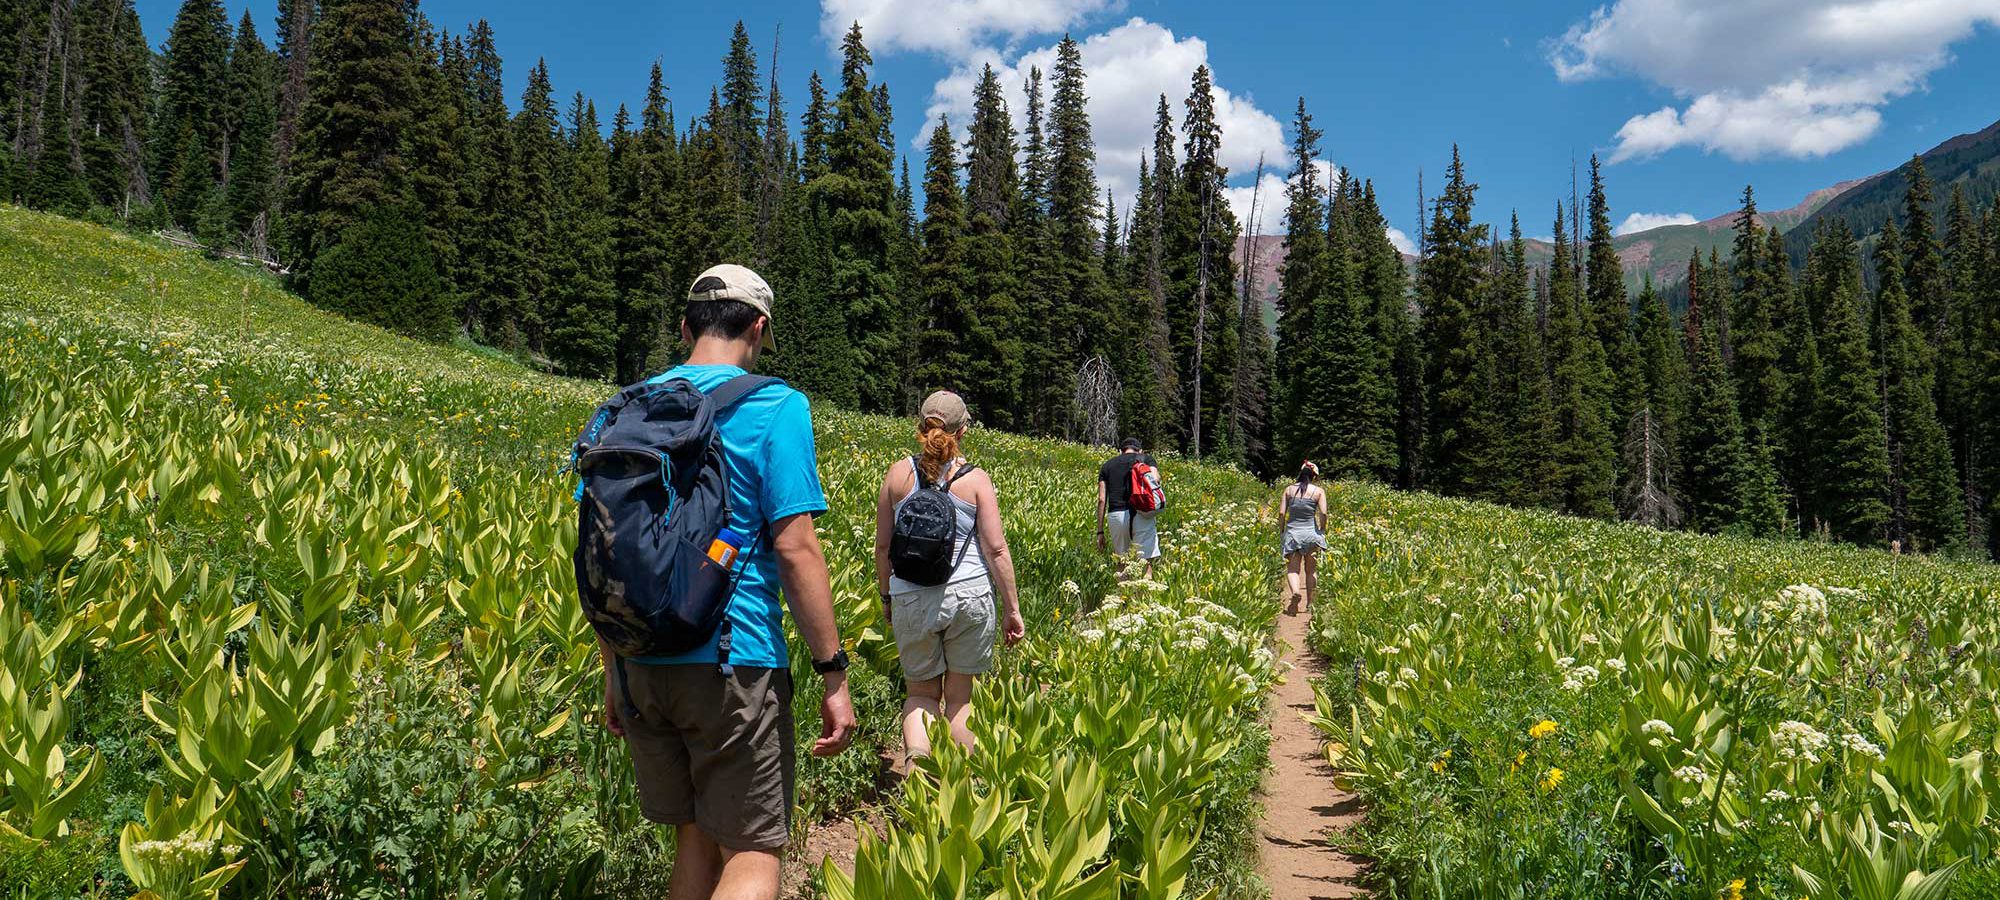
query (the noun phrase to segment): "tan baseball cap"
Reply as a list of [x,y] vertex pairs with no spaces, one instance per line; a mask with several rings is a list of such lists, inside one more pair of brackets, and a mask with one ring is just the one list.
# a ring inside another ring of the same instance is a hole
[[775,351],[775,320],[772,313],[774,294],[767,282],[753,270],[737,264],[720,264],[703,271],[689,288],[688,302],[736,301],[750,305],[768,320],[763,336],[762,345],[764,349]]
[[966,405],[960,396],[950,391],[941,390],[930,394],[923,403],[920,416],[921,421],[936,419],[946,431],[957,431],[965,427],[969,419],[969,415]]

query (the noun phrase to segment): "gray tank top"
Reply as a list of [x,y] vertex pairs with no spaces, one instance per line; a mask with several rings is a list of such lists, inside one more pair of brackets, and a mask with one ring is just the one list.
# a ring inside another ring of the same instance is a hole
[[1317,529],[1318,501],[1308,493],[1292,489],[1287,489],[1287,507],[1288,524],[1295,525],[1303,524]]
[[[954,494],[950,494],[956,514],[958,538],[953,550],[957,565],[947,583],[955,583],[988,576],[988,569],[979,545],[976,523],[978,506]],[[890,592],[899,593],[925,588],[891,575]],[[912,485],[895,507],[898,511],[916,491],[916,478],[921,473],[913,473]],[[942,480],[948,481],[961,464],[955,463],[942,472]]]

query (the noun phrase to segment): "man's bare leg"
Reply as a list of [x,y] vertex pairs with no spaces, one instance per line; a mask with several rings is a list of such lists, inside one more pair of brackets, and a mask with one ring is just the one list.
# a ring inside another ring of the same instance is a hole
[[721,847],[692,824],[676,825],[676,847],[675,860],[669,883],[668,900],[709,900],[714,893],[722,872]]

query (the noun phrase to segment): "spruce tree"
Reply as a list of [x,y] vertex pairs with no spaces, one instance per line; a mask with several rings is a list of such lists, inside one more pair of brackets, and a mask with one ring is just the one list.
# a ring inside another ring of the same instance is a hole
[[1560,509],[1573,515],[1608,519],[1615,513],[1611,499],[1615,483],[1613,456],[1616,452],[1606,388],[1609,377],[1601,341],[1597,336],[1576,277],[1562,210],[1558,203],[1554,231],[1555,249],[1548,276],[1548,351],[1551,369],[1551,395],[1557,427],[1557,443],[1550,449],[1556,469]]
[[530,72],[520,105],[511,123],[513,162],[508,197],[511,207],[510,232],[516,248],[509,261],[516,267],[510,278],[515,290],[515,322],[523,348],[532,353],[546,353],[546,325],[553,298],[550,288],[559,239],[560,181],[563,149],[546,61],[540,59]]
[[1045,334],[1050,367],[1038,370],[1032,402],[1041,407],[1044,420],[1067,435],[1074,435],[1076,375],[1085,361],[1110,351],[1108,306],[1110,301],[1101,263],[1094,252],[1102,241],[1097,222],[1099,197],[1095,176],[1096,154],[1087,111],[1087,94],[1080,45],[1068,37],[1058,44],[1056,63],[1051,72],[1051,95],[1047,123],[1047,215],[1044,232],[1048,253],[1036,263],[1048,278],[1050,290]]
[[1903,243],[1892,219],[1885,226],[1874,256],[1880,286],[1874,304],[1876,363],[1881,377],[1888,464],[1888,536],[1908,550],[1927,551],[1957,545],[1963,539],[1964,507],[1950,447],[1934,402],[1934,354],[1913,318],[1900,255]]
[[870,57],[857,24],[849,30],[842,44],[842,79],[827,136],[827,168],[805,186],[818,212],[825,217],[830,253],[827,296],[842,309],[862,409],[888,413],[899,402],[895,318],[899,289],[887,258],[898,227],[891,152],[881,143],[882,125],[869,82]]
[[[1227,171],[1219,162],[1221,130],[1215,116],[1211,76],[1205,65],[1195,70],[1182,124],[1183,156],[1176,189],[1169,195],[1163,235],[1166,274],[1169,280],[1168,319],[1180,379],[1186,398],[1187,449],[1195,455],[1235,459],[1243,448],[1226,445],[1231,429],[1229,401],[1236,369],[1238,304],[1230,248],[1234,246],[1237,226],[1225,195]],[[1156,168],[1156,178],[1165,176]]]
[[1978,219],[1973,215],[1963,190],[1955,184],[1949,209],[1944,247],[1956,341],[1947,353],[1940,354],[1938,370],[1940,413],[1951,441],[1967,506],[1967,547],[1983,553],[1990,527],[1982,486],[1984,468],[1994,463],[1984,457],[1993,452],[1981,443],[1979,432],[1979,348],[1983,309],[1980,304],[1980,280],[1987,250]]
[[1935,199],[1933,183],[1928,175],[1921,155],[1914,155],[1902,170],[1907,183],[1904,199],[1903,232],[1898,250],[1903,261],[1905,284],[1913,322],[1933,349],[1941,349],[1954,335],[1948,275],[1945,269],[1941,246],[1930,210]]
[[[402,154],[401,134],[409,125],[415,86],[408,23],[401,3],[390,0],[341,0],[327,5],[314,31],[312,90],[301,113],[301,133],[292,157],[285,232],[293,273],[304,280],[311,297],[310,276],[316,256],[373,209],[399,206],[407,201],[407,166]],[[401,220],[387,220],[372,233],[389,234],[401,228]]]
[[1819,388],[1823,375],[1819,358],[1817,324],[1794,288],[1790,273],[1790,259],[1782,236],[1775,227],[1767,231],[1762,251],[1769,295],[1783,325],[1784,341],[1778,364],[1786,385],[1782,404],[1775,412],[1775,455],[1782,480],[1791,499],[1793,517],[1802,531],[1815,530],[1827,519],[1821,511],[1823,498],[1817,483]]
[[1645,390],[1637,360],[1638,351],[1629,327],[1632,314],[1619,255],[1615,245],[1607,197],[1598,158],[1594,153],[1590,161],[1590,183],[1588,196],[1587,299],[1599,338],[1604,344],[1606,363],[1612,377],[1608,385],[1611,422],[1620,430],[1636,411]]
[[565,182],[562,186],[555,276],[550,287],[549,355],[564,372],[583,377],[607,379],[618,373],[618,295],[616,282],[615,223],[613,219],[608,149],[602,138],[595,108],[580,92],[574,94],[568,117]]
[[412,38],[414,87],[410,123],[402,134],[403,156],[407,162],[409,201],[422,221],[434,264],[456,309],[464,307],[459,295],[468,280],[460,243],[470,240],[471,223],[459,194],[465,161],[462,149],[471,141],[472,130],[466,115],[469,105],[462,89],[466,68],[461,47],[447,35],[439,35],[422,14],[415,17]]
[[[1678,524],[1681,517],[1681,440],[1688,417],[1688,397],[1691,375],[1683,340],[1676,330],[1665,297],[1656,290],[1649,274],[1636,303],[1633,331],[1646,390],[1635,418],[1626,425],[1626,497],[1636,499],[1647,484],[1656,496],[1656,505],[1647,508],[1632,502],[1626,508],[1648,512],[1639,520],[1667,528]],[[1642,471],[1634,465],[1645,460],[1655,463],[1650,470]],[[1645,459],[1635,459],[1635,451],[1645,453]]]
[[758,201],[757,193],[762,181],[764,146],[760,126],[765,116],[761,106],[763,99],[756,58],[743,23],[740,19],[734,25],[729,50],[723,61],[723,76],[720,88],[721,116],[711,126],[725,147],[735,170],[733,181],[742,188],[745,205],[754,208]]
[[1774,301],[1776,285],[1764,262],[1764,235],[1750,186],[1744,188],[1743,205],[1735,220],[1735,235],[1731,264],[1733,278],[1734,374],[1741,403],[1746,440],[1751,446],[1775,447],[1776,412],[1784,406],[1787,386],[1784,371],[1779,365],[1785,339]]
[[729,113],[712,90],[706,115],[693,124],[682,150],[681,162],[687,176],[676,181],[681,191],[674,204],[687,221],[678,231],[679,243],[674,253],[681,268],[674,280],[679,290],[667,294],[666,303],[669,336],[677,340],[676,323],[684,310],[685,288],[703,268],[726,262],[747,263],[753,248],[752,216],[738,181],[740,171],[733,161],[734,150],[723,132]]
[[1814,281],[1810,289],[1822,316],[1819,332],[1820,375],[1815,406],[1814,449],[1810,471],[1816,473],[1816,510],[1830,536],[1853,543],[1879,545],[1884,542],[1891,514],[1887,503],[1889,466],[1881,384],[1872,355],[1861,303],[1861,277],[1855,239],[1843,222],[1828,222],[1816,234],[1808,269]]
[[474,23],[465,40],[466,65],[460,88],[470,134],[463,149],[458,195],[466,220],[459,232],[460,270],[457,281],[462,298],[460,315],[463,328],[492,345],[511,348],[521,345],[519,326],[518,245],[514,242],[513,193],[513,137],[502,81],[502,65],[489,23],[483,20]]
[[1750,493],[1748,478],[1751,470],[1734,385],[1722,359],[1717,326],[1703,315],[1707,306],[1720,307],[1725,299],[1720,293],[1710,298],[1704,274],[1698,254],[1690,261],[1688,285],[1690,299],[1685,321],[1685,347],[1690,369],[1688,426],[1684,436],[1685,490],[1691,527],[1710,533],[1747,530],[1744,504]]
[[619,165],[616,280],[618,287],[618,379],[622,384],[636,381],[654,366],[656,354],[677,339],[678,311],[686,289],[673,262],[679,239],[676,229],[679,180],[678,150],[660,63],[653,63],[638,128],[630,138],[630,151]]
[[273,204],[280,210],[287,199],[291,156],[297,145],[301,124],[301,116],[308,94],[312,35],[321,4],[315,0],[278,0],[275,40],[276,69],[274,76],[278,83],[278,97],[273,145],[274,176],[277,186]]
[[802,177],[808,184],[827,173],[830,164],[828,159],[830,130],[832,126],[831,113],[823,83],[816,70],[809,78],[809,102],[801,121],[801,151]]
[[966,258],[968,241],[964,201],[957,178],[956,144],[947,119],[941,115],[931,135],[925,168],[923,234],[920,268],[920,329],[917,337],[912,385],[923,393],[942,388],[968,390],[973,385],[960,383],[971,371],[970,348],[965,340],[971,319],[966,306],[972,295],[973,277]]
[[1463,494],[1473,490],[1473,463],[1491,450],[1481,444],[1481,430],[1474,420],[1487,401],[1479,375],[1488,347],[1478,311],[1485,262],[1487,226],[1473,224],[1473,203],[1477,185],[1467,181],[1458,149],[1454,146],[1446,187],[1434,203],[1425,255],[1419,265],[1418,292],[1423,311],[1423,342],[1429,354],[1425,368],[1427,403],[1427,486],[1444,493]]
[[1316,162],[1322,130],[1315,128],[1301,96],[1293,123],[1292,171],[1287,183],[1285,254],[1279,268],[1277,346],[1274,408],[1281,470],[1303,459],[1326,455],[1313,444],[1323,426],[1307,420],[1302,408],[1312,387],[1304,378],[1305,365],[1317,352],[1313,312],[1320,294],[1324,291],[1327,265],[1326,232],[1321,226],[1328,214]]
[[974,93],[974,105],[966,147],[966,234],[963,255],[969,278],[966,395],[984,421],[1003,429],[1023,429],[1026,419],[1021,404],[1024,323],[1016,293],[1016,260],[1009,220],[1018,196],[1015,134],[999,80],[990,65],[984,68]]
[[191,227],[201,201],[222,178],[226,161],[226,97],[219,89],[228,83],[229,24],[221,0],[183,0],[161,55],[159,95],[157,99],[151,182],[163,190],[162,200],[175,224]]
[[1130,371],[1122,374],[1125,381],[1125,433],[1139,438],[1149,447],[1164,447],[1180,433],[1182,388],[1167,313],[1170,281],[1166,269],[1165,225],[1171,196],[1178,189],[1174,145],[1175,126],[1164,94],[1157,107],[1152,162],[1142,157],[1130,231],[1132,261],[1129,288],[1134,314],[1126,320],[1128,339],[1136,351],[1126,356]]
[[[149,205],[151,193],[145,147],[153,96],[151,52],[131,0],[84,0],[77,10],[83,89],[81,120],[72,138],[79,142],[92,200],[115,211],[120,217],[131,217],[134,205]],[[5,186],[0,184],[0,196],[6,196]]]
[[1495,339],[1498,384],[1493,401],[1497,406],[1501,425],[1498,480],[1493,492],[1505,502],[1530,507],[1556,508],[1560,504],[1558,472],[1548,451],[1557,443],[1558,433],[1551,400],[1547,359],[1536,317],[1525,244],[1517,216],[1510,217],[1510,230],[1503,270],[1494,287],[1498,327]]
[[273,69],[274,59],[256,33],[254,21],[246,10],[237,28],[229,63],[228,118],[230,122],[228,188],[228,226],[231,239],[257,254],[268,253],[267,244],[275,173],[272,156],[277,96]]
[[[1985,217],[1982,260],[1972,300],[1973,313],[1967,320],[1978,324],[1972,339],[1972,395],[1977,398],[1974,431],[1976,492],[1989,509],[1993,498],[2000,497],[2000,459],[1987,459],[2000,451],[2000,204],[1993,204]],[[2000,556],[2000,528],[1988,527],[1986,549],[1989,556]]]

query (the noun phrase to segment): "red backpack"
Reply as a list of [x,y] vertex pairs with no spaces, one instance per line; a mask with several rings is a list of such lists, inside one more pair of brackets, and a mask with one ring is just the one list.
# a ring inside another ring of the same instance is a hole
[[1129,505],[1133,510],[1141,512],[1155,512],[1163,508],[1166,502],[1158,470],[1146,462],[1138,461],[1133,464],[1130,470],[1130,492]]

